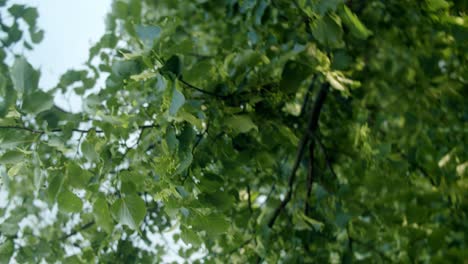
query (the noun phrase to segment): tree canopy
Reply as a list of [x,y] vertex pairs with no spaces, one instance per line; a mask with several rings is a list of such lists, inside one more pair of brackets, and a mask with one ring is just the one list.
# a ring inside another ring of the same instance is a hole
[[[0,166],[2,198],[0,205],[0,263],[155,263],[171,261],[169,254],[178,262],[232,263],[460,263],[468,259],[468,34],[467,1],[431,0],[358,1],[344,0],[115,0],[105,22],[107,31],[89,52],[86,68],[68,70],[52,90],[38,88],[40,73],[14,48],[20,46],[30,49],[44,37],[44,31],[36,26],[37,9],[0,0]],[[80,112],[71,112],[54,104],[54,95],[71,90],[84,100]],[[161,240],[168,233],[175,242]]]

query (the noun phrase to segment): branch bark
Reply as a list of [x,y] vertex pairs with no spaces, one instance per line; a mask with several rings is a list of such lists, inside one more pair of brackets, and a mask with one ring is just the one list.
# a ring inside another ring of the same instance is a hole
[[323,83],[321,88],[318,93],[308,122],[307,129],[303,136],[301,140],[297,151],[296,156],[288,181],[288,190],[283,200],[280,204],[275,210],[273,214],[268,223],[268,227],[272,228],[280,214],[284,209],[291,199],[293,191],[293,187],[296,176],[297,171],[299,167],[301,161],[305,152],[306,147],[310,139],[311,135],[313,135],[317,129],[320,113],[325,101],[327,95],[329,90],[329,83]]
[[309,200],[312,190],[313,183],[314,179],[314,157],[315,141],[316,140],[312,139],[309,144],[309,158],[308,171],[307,184],[306,188],[307,188],[306,192],[305,207],[305,215],[307,216],[309,215],[310,207]]

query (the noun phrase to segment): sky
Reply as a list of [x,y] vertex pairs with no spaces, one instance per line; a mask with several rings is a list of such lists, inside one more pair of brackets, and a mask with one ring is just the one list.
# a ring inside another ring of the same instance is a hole
[[41,74],[40,87],[47,89],[55,86],[61,74],[69,69],[80,67],[88,59],[88,51],[92,44],[97,42],[105,31],[105,25],[104,20],[107,13],[110,9],[111,4],[111,0],[13,0],[9,3],[19,3],[37,7],[39,14],[38,27],[45,30],[45,36],[43,41],[30,52],[25,51],[25,55],[33,66],[41,69]]
[[[37,27],[45,31],[45,35],[43,41],[39,44],[34,46],[32,52],[24,48],[19,50],[36,69],[40,69],[41,73],[39,85],[42,89],[47,90],[54,87],[58,82],[61,75],[70,69],[77,69],[84,68],[84,63],[88,60],[89,48],[98,41],[105,31],[105,19],[106,15],[111,9],[111,0],[9,0],[8,4],[23,4],[37,8],[39,13]],[[68,111],[74,112],[78,112],[82,110],[82,98],[70,91],[65,94],[56,94],[54,100],[55,104]]]

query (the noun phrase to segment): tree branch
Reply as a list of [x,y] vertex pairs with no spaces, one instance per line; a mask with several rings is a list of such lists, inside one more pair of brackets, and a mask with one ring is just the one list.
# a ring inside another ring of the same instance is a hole
[[66,234],[61,237],[60,236],[60,240],[65,240],[70,237],[78,233],[91,227],[95,224],[95,221],[93,220],[89,222],[76,229],[72,230],[70,233]]
[[318,95],[317,95],[313,109],[309,119],[306,133],[303,136],[299,144],[299,147],[297,151],[295,161],[289,177],[288,184],[288,190],[285,197],[278,207],[275,210],[269,222],[268,223],[268,227],[272,228],[276,220],[280,214],[289,202],[292,196],[293,190],[293,185],[295,180],[296,174],[305,151],[306,146],[309,141],[310,136],[314,134],[318,126],[319,116],[329,90],[329,83],[324,83],[319,91]]
[[251,192],[250,185],[247,185],[247,189],[248,201],[248,207],[251,214],[253,213],[251,198]]
[[[49,132],[55,133],[59,132],[63,132],[63,129],[53,129],[49,131],[41,130],[36,130],[31,128],[20,126],[0,126],[0,129],[12,129],[28,131],[28,132],[41,135],[46,133]],[[93,128],[87,129],[89,130],[80,129],[74,128],[76,129],[72,129],[72,131],[77,132],[84,133],[88,133],[92,131],[93,130],[95,130],[96,133],[103,133],[103,131],[101,130],[96,130]]]
[[187,82],[183,79],[182,78],[178,78],[179,81],[186,86],[190,88],[205,94],[215,97],[223,99],[225,99],[229,97],[229,95],[221,95],[214,92],[208,91],[195,86]]
[[399,152],[402,156],[408,163],[411,167],[419,171],[425,178],[429,180],[432,186],[436,187],[438,186],[434,179],[430,176],[426,169],[416,162],[409,159],[409,158],[406,154],[401,151],[399,151]]
[[316,136],[318,135],[314,135],[314,136],[316,140],[319,144],[324,154],[325,160],[327,164],[327,166],[334,177],[337,178],[337,175],[332,166],[331,160],[330,159],[327,153],[327,150],[322,141]]
[[310,208],[309,200],[311,195],[313,182],[314,178],[313,169],[314,171],[313,163],[314,165],[314,156],[315,140],[312,139],[309,144],[309,156],[308,173],[306,191],[305,207],[305,211],[304,212],[306,216],[308,216]]

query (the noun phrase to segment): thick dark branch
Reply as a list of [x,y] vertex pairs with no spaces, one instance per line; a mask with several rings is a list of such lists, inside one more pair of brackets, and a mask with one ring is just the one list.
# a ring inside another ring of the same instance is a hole
[[253,213],[252,205],[251,196],[251,192],[250,185],[247,185],[247,189],[248,201],[248,207],[251,214]]
[[316,98],[313,109],[308,122],[307,130],[304,134],[299,144],[299,147],[297,151],[295,161],[289,177],[288,184],[288,190],[283,200],[280,204],[275,210],[269,222],[268,223],[268,227],[272,228],[276,220],[291,199],[293,191],[293,186],[298,168],[302,159],[307,145],[309,141],[311,135],[315,134],[315,132],[318,126],[319,116],[329,90],[329,83],[324,83],[321,88]]
[[129,152],[130,152],[130,150],[135,148],[138,147],[139,144],[143,136],[145,129],[151,128],[155,126],[153,125],[145,125],[143,126],[139,126],[140,132],[138,136],[137,140],[134,145],[129,147],[127,146],[126,145],[126,150],[123,155],[122,154],[121,160],[124,160]]
[[312,139],[309,144],[309,156],[308,173],[306,190],[305,209],[305,215],[308,216],[310,210],[310,206],[309,201],[311,195],[313,182],[314,180],[314,156],[315,140]]
[[89,222],[76,229],[73,230],[69,233],[64,235],[59,239],[61,240],[65,240],[70,237],[78,233],[91,227],[95,224],[95,221],[93,220]]

